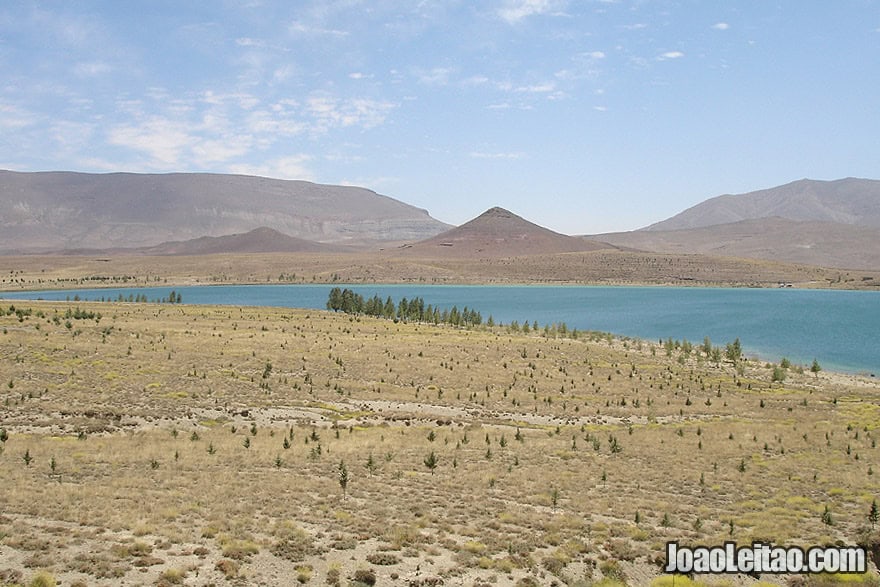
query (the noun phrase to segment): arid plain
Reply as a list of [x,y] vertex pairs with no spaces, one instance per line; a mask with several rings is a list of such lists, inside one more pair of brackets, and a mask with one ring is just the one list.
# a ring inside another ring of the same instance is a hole
[[[2,512],[0,519],[0,585],[55,579],[63,585],[274,585],[278,584],[475,585],[667,585],[660,568],[668,539],[697,545],[762,540],[788,545],[878,543],[867,516],[878,491],[876,433],[880,389],[874,380],[789,367],[782,382],[771,381],[781,366],[726,358],[725,351],[621,339],[602,334],[483,326],[466,329],[303,310],[153,304],[4,302],[0,340],[3,379]],[[834,585],[842,578],[763,577],[769,584]],[[757,577],[694,577],[707,585],[755,584]],[[874,574],[848,584],[878,584]]]

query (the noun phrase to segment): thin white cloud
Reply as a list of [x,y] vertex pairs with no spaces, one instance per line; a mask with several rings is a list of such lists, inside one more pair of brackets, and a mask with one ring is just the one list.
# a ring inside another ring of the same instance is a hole
[[417,72],[418,81],[424,85],[443,86],[450,84],[450,79],[454,72],[453,68],[437,67],[430,70]]
[[373,128],[383,123],[388,113],[396,107],[393,103],[362,98],[353,98],[341,99],[325,94],[316,94],[306,100],[306,109],[314,121],[311,127],[312,132],[322,133],[332,128],[357,126],[366,129]]
[[374,177],[366,177],[354,180],[346,179],[337,182],[339,185],[357,187],[369,186],[372,189],[376,189],[392,187],[400,184],[401,178],[393,176],[378,176]]
[[187,132],[175,121],[156,116],[139,124],[129,124],[118,126],[110,130],[108,134],[108,142],[112,145],[131,149],[145,154],[150,157],[152,163],[158,166],[165,166],[172,168],[181,163],[183,152],[187,150],[196,142],[195,138]]
[[201,162],[202,166],[206,167],[212,164],[225,162],[244,155],[248,153],[251,149],[253,141],[249,137],[237,136],[234,141],[224,139],[212,140],[203,140],[198,142],[192,146],[192,154],[195,160]]
[[248,93],[224,93],[207,91],[197,95],[134,103],[130,109],[129,119],[109,127],[103,138],[108,145],[130,151],[136,157],[125,166],[146,170],[235,168],[240,171],[279,176],[310,176],[301,158],[286,158],[255,166],[250,160],[255,154],[270,152],[282,146],[292,137],[316,137],[338,129],[369,129],[381,125],[396,104],[364,98],[338,97],[328,93],[313,94],[302,102],[292,99],[279,100],[268,104]]
[[62,120],[54,123],[47,129],[49,134],[62,151],[69,153],[87,151],[95,133],[95,125],[87,122],[68,121]]
[[549,14],[554,15],[560,15],[564,14],[565,3],[557,0],[508,0],[503,7],[497,11],[498,16],[509,24],[513,25],[530,16]]
[[108,63],[97,61],[92,62],[81,62],[76,64],[73,69],[74,74],[79,77],[96,77],[111,72],[113,68]]
[[308,126],[303,120],[299,120],[293,113],[276,104],[271,107],[270,111],[259,109],[252,112],[245,118],[244,126],[247,132],[259,137],[275,137],[279,138],[296,136],[308,131]]
[[657,59],[661,61],[668,60],[683,58],[686,55],[680,51],[669,51],[660,55]]
[[248,37],[242,37],[235,40],[236,44],[240,46],[247,47],[256,47],[261,48],[266,47],[266,42],[260,39],[256,39]]
[[464,79],[461,83],[465,86],[483,86],[491,82],[490,78],[484,75],[475,75]]
[[472,158],[483,159],[506,160],[517,160],[525,158],[525,154],[521,152],[489,152],[475,151],[468,154]]
[[277,68],[272,72],[271,83],[276,85],[284,83],[291,79],[297,73],[297,69],[294,65],[287,64]]
[[336,29],[330,29],[318,26],[309,25],[300,21],[294,21],[288,28],[289,32],[294,35],[319,36],[344,37],[349,35],[348,31]]
[[36,122],[36,116],[33,114],[16,106],[0,103],[0,129],[13,130],[20,129],[33,124]]
[[572,58],[572,67],[560,70],[554,73],[554,77],[560,80],[570,81],[597,78],[601,72],[600,62],[606,58],[606,54],[601,51],[593,51],[576,54]]
[[520,86],[514,89],[515,92],[522,93],[548,93],[553,92],[557,89],[553,82],[543,82],[545,83],[535,84],[524,86]]
[[712,29],[719,30],[728,30],[729,28],[729,24],[725,22],[718,22],[712,26]]
[[289,179],[311,181],[315,181],[315,174],[306,164],[312,159],[310,155],[298,154],[273,159],[258,165],[248,164],[235,164],[228,166],[229,172],[244,175],[251,175],[281,179]]

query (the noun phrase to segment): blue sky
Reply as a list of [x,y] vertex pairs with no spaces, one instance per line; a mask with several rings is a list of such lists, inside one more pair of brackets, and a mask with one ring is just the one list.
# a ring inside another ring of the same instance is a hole
[[0,6],[0,168],[27,171],[41,170],[239,173],[364,186],[428,210],[436,218],[458,225],[496,204],[563,233],[577,234],[634,229],[668,217],[711,196],[772,187],[798,179],[880,178],[880,2],[873,0],[828,1],[500,0],[479,2],[395,0],[247,1],[4,1]]

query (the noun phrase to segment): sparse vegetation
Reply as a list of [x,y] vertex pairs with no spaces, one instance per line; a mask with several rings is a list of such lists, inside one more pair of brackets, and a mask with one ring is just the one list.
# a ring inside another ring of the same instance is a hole
[[[0,476],[4,481],[0,544],[19,562],[0,564],[0,582],[26,585],[38,568],[46,568],[65,585],[102,579],[117,584],[274,582],[261,565],[272,564],[289,584],[390,584],[460,578],[466,584],[533,584],[628,581],[627,576],[653,577],[666,540],[802,543],[855,542],[876,520],[876,477],[867,473],[876,461],[877,382],[788,367],[784,387],[770,381],[768,367],[720,348],[721,360],[713,360],[717,347],[670,341],[634,341],[591,332],[543,337],[543,328],[515,333],[505,326],[463,329],[337,313],[265,308],[132,305],[34,302],[23,324],[14,312],[0,317],[10,333],[0,339],[0,402],[4,407]],[[102,320],[71,318],[82,332],[72,339],[62,317],[77,306],[86,314],[100,310]],[[44,329],[32,327],[41,311]]]

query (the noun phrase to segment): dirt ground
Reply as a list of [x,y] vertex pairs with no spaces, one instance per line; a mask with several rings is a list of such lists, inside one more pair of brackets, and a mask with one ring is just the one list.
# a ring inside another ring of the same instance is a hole
[[[772,382],[775,366],[673,344],[668,346],[596,333],[516,332],[507,327],[463,329],[302,310],[125,303],[5,302],[0,320],[0,426],[6,431],[0,458],[0,585],[30,584],[41,577],[61,585],[666,585],[661,569],[667,540],[691,544],[764,541],[785,545],[876,543],[867,514],[878,494],[880,387],[874,379],[787,367],[783,382]],[[831,584],[806,576],[694,577],[698,585]],[[876,575],[849,584],[877,585]],[[678,576],[675,585],[694,584]]]

